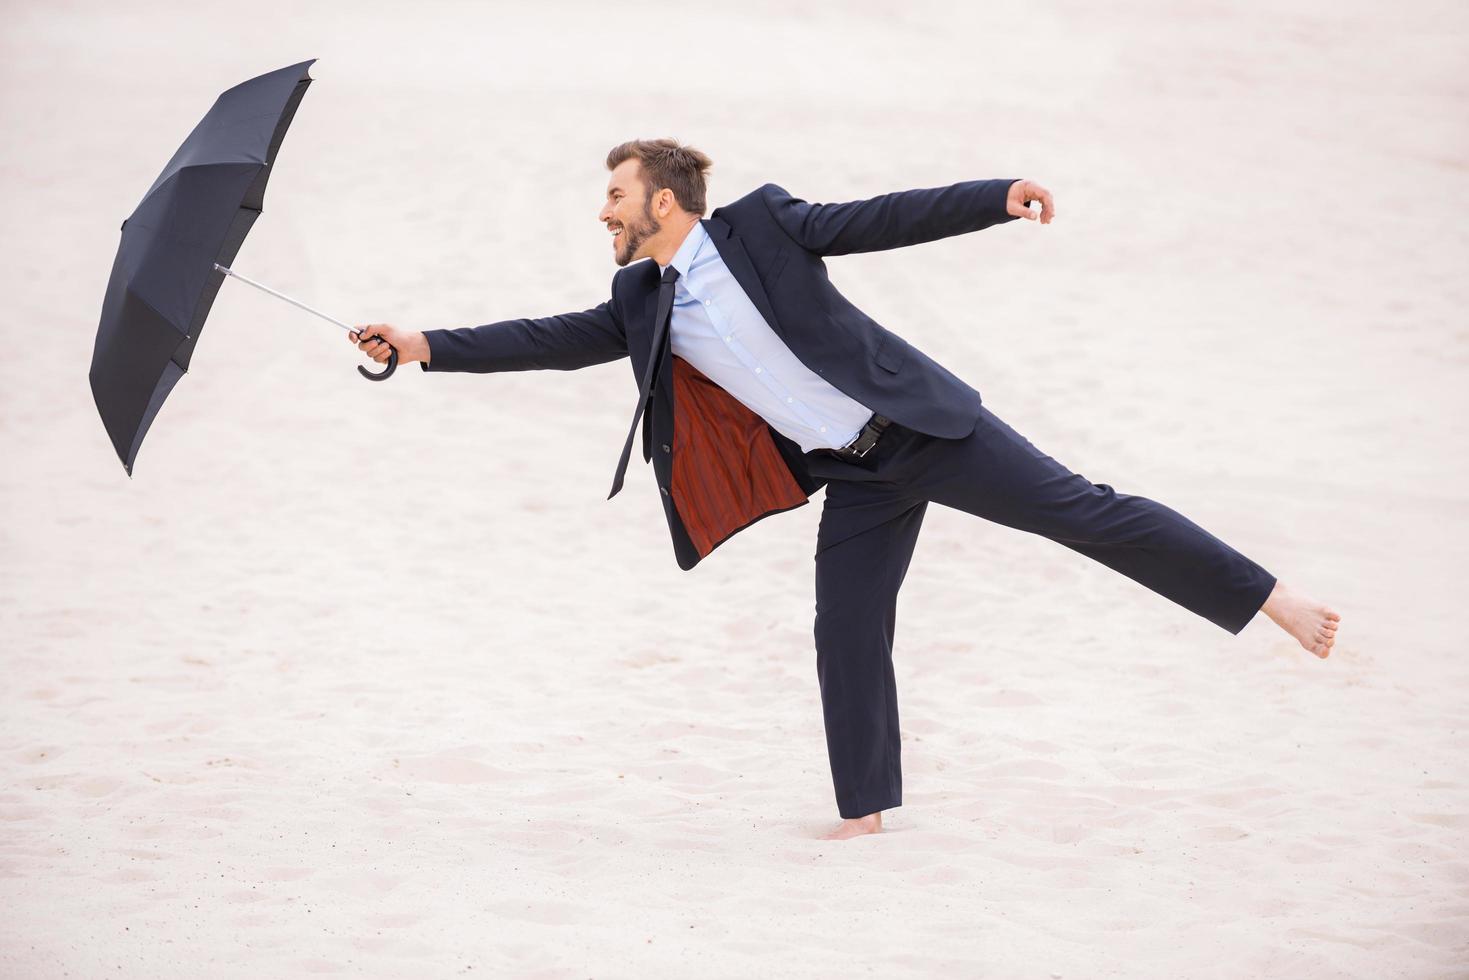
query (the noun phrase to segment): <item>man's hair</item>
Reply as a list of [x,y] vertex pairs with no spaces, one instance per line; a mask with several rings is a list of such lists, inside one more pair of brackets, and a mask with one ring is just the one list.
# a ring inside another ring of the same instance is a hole
[[607,156],[606,165],[609,172],[629,159],[638,159],[648,200],[659,189],[666,187],[672,191],[679,206],[686,212],[703,216],[705,209],[706,176],[713,162],[706,154],[690,146],[680,145],[676,140],[664,138],[652,140],[633,140],[616,145]]

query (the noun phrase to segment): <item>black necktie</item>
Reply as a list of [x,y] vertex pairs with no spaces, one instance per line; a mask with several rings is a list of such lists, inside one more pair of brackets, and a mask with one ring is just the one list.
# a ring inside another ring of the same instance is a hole
[[634,438],[637,432],[638,423],[648,403],[652,381],[662,353],[662,342],[668,328],[674,297],[675,282],[679,277],[679,271],[671,265],[663,273],[659,291],[649,359],[640,388],[639,397],[632,423],[617,467],[609,499],[616,495],[622,488],[625,471],[629,462]]

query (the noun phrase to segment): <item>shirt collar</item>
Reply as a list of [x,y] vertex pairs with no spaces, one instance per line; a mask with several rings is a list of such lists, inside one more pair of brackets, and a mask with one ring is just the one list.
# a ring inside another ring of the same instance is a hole
[[[708,237],[700,219],[691,227],[681,245],[673,257],[669,264],[678,270],[681,278],[687,278],[689,270],[703,243]],[[660,274],[665,273],[668,266],[660,266]]]

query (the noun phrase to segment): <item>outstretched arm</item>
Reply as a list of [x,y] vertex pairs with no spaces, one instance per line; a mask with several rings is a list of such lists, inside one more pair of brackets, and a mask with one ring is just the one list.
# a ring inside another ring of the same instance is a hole
[[[365,326],[349,338],[356,342],[362,337],[378,334],[399,350],[400,362],[419,361],[423,370],[486,373],[545,369],[572,370],[617,359],[628,355],[625,332],[610,299],[588,310],[539,318],[519,318],[473,327],[412,332],[382,324]],[[362,342],[357,345],[381,364],[388,360],[388,347],[380,343]]]
[[626,335],[608,300],[585,311],[535,318],[512,319],[475,327],[431,330],[424,332],[432,356],[422,366],[425,371],[451,371],[483,373],[547,369],[574,370],[627,356]]
[[1055,211],[1049,191],[1026,179],[996,179],[963,182],[943,187],[908,190],[845,203],[813,204],[795,197],[776,184],[765,184],[759,192],[778,224],[794,240],[809,251],[822,256],[881,250],[906,246],[975,231],[1020,217],[1038,217],[1026,206],[1030,200],[1042,201],[1041,223],[1049,223]]

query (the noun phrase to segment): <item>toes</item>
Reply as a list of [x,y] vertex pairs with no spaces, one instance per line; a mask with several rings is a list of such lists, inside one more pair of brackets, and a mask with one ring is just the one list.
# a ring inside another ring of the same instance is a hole
[[1302,646],[1309,652],[1318,657],[1323,659],[1328,656],[1334,641],[1329,637],[1324,637],[1319,634],[1309,642],[1302,642]]

